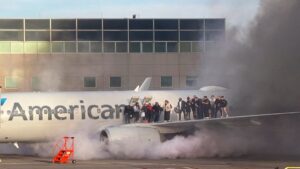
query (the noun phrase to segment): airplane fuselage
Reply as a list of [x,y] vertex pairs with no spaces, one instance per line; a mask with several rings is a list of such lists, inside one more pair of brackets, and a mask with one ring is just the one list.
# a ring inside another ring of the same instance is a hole
[[180,91],[142,91],[138,92],[130,91],[109,91],[87,92],[77,92],[35,93],[10,93],[2,94],[1,97],[3,105],[1,106],[0,127],[0,142],[35,142],[47,140],[66,135],[75,133],[80,130],[84,130],[84,129],[97,132],[102,128],[107,126],[123,124],[123,117],[122,110],[124,106],[129,103],[132,98],[142,103],[145,98],[152,103],[157,101],[162,105],[164,100],[169,100],[173,106],[176,106],[179,97],[185,98],[192,95],[203,96],[204,94],[196,90],[190,90],[184,91]]

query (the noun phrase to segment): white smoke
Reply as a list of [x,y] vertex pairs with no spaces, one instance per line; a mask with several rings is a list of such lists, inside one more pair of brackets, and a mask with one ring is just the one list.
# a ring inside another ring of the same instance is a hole
[[[250,147],[253,145],[251,141],[242,140],[242,139],[234,136],[237,132],[231,134],[229,133],[215,133],[205,130],[201,130],[192,135],[186,137],[184,136],[176,136],[172,139],[161,143],[150,143],[146,142],[144,143],[138,142],[134,139],[111,142],[107,144],[100,142],[99,138],[85,132],[81,132],[74,135],[75,139],[75,159],[81,160],[98,159],[167,159],[186,158],[209,157],[217,157],[238,156],[246,154]],[[48,157],[52,157],[59,151],[58,147],[62,145],[62,139],[58,142],[35,144],[28,146],[32,148],[32,154],[36,154],[39,156]]]

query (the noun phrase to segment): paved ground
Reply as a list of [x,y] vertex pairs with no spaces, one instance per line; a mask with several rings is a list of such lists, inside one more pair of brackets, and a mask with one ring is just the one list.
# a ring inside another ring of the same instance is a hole
[[49,158],[44,158],[29,156],[11,156],[0,155],[1,160],[0,167],[2,169],[46,169],[50,168],[57,169],[66,169],[70,168],[81,169],[274,169],[279,166],[279,169],[283,169],[288,166],[300,166],[300,158],[288,158],[286,161],[286,158],[266,159],[243,157],[244,158],[225,158],[227,159],[221,158],[195,159],[179,159],[149,160],[99,160],[79,161],[75,164],[52,164]]

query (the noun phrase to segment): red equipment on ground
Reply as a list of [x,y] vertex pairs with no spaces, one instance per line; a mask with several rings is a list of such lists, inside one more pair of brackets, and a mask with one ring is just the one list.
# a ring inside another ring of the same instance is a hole
[[77,162],[74,159],[74,137],[64,137],[64,141],[63,145],[60,148],[58,152],[54,157],[52,161],[54,163],[60,163],[60,164],[64,163],[68,163],[70,159],[73,164]]

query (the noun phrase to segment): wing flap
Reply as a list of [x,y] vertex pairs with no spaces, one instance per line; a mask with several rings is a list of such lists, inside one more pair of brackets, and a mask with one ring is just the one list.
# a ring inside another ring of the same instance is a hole
[[276,127],[280,130],[283,124],[286,125],[293,126],[299,123],[300,117],[300,112],[289,112],[285,113],[264,114],[258,115],[238,116],[225,118],[209,119],[198,120],[182,121],[171,122],[165,123],[159,123],[151,125],[157,127],[161,133],[175,133],[193,129],[212,129],[245,128],[260,128],[264,127],[268,128],[269,127],[273,128]]

